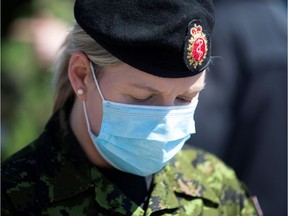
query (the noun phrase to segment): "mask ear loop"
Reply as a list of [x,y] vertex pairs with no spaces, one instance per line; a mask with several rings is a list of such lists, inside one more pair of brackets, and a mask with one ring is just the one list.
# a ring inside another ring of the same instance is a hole
[[[94,69],[93,64],[90,60],[90,67],[94,81],[96,86],[101,98],[102,98],[102,101],[106,101],[105,100],[102,93],[100,89],[100,87],[96,78]],[[87,109],[86,105],[86,101],[83,100],[83,106],[85,118],[88,131],[91,132],[90,122],[89,121]]]
[[104,97],[100,89],[100,87],[96,78],[95,72],[94,69],[93,64],[90,60],[90,67],[94,81],[95,81],[95,84],[100,95],[103,101],[105,101]]
[[86,122],[87,128],[89,132],[91,131],[90,124],[88,117],[88,115],[86,105],[86,101],[83,100],[82,104],[83,104],[84,113]]

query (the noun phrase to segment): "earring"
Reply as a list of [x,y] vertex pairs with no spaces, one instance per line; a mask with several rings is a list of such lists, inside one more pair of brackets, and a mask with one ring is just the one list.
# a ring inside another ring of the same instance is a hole
[[82,88],[79,88],[77,91],[78,95],[83,95],[84,91]]

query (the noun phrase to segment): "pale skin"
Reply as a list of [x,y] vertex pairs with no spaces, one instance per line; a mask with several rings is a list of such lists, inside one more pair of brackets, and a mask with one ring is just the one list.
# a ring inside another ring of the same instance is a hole
[[[101,78],[98,82],[102,93],[105,99],[111,101],[120,103],[146,105],[163,106],[189,105],[194,100],[198,98],[199,92],[205,87],[205,71],[194,76],[183,78],[164,78],[155,76],[144,72],[123,63],[117,65],[105,67]],[[92,132],[97,136],[100,132],[102,116],[102,100],[96,86],[91,73],[89,60],[81,51],[73,54],[70,60],[68,73],[71,85],[77,97],[76,98],[70,116],[70,124],[73,132],[90,161],[94,164],[100,167],[111,167],[108,163],[97,151],[88,133],[83,108],[83,101],[86,101],[87,111]],[[81,95],[77,94],[78,89],[83,89],[84,93]]]

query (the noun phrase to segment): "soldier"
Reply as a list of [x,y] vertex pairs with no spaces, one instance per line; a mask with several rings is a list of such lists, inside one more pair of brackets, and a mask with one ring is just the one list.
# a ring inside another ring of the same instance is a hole
[[205,72],[211,60],[210,39],[214,22],[214,9],[211,1],[182,0],[144,1],[104,1],[76,0],[74,10],[75,18],[77,22],[67,38],[57,65],[55,81],[55,94],[54,113],[40,137],[31,144],[4,162],[2,166],[2,215],[153,215],[257,215],[257,209],[242,183],[238,181],[235,173],[214,156],[199,149],[186,149],[182,148],[186,140],[195,132],[194,113],[197,106],[199,92],[203,89],[205,81]]

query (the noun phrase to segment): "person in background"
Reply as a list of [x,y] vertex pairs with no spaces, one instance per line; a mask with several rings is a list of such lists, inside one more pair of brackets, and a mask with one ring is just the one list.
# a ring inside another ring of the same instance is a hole
[[44,131],[35,141],[6,160],[2,165],[2,202],[1,215],[166,215],[257,215],[259,209],[245,187],[237,178],[233,170],[211,154],[195,148],[183,148],[184,144],[195,131],[194,120],[194,113],[197,106],[199,92],[204,88],[206,71],[211,59],[211,36],[214,23],[214,9],[212,1],[181,0],[145,1],[104,1],[76,0],[74,10],[76,24],[67,37],[56,66],[54,112]]
[[246,183],[251,192],[257,194],[265,215],[286,215],[287,201],[287,164],[286,160],[287,154],[287,18],[285,14],[285,8],[277,1],[239,1],[223,0],[214,2],[217,17],[213,35],[212,54],[215,58],[207,75],[207,82],[205,90],[201,94],[199,104],[195,115],[197,132],[188,142],[192,145],[200,147],[214,153],[235,169],[240,179]]

